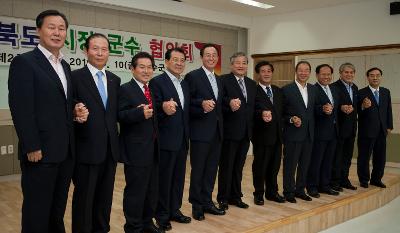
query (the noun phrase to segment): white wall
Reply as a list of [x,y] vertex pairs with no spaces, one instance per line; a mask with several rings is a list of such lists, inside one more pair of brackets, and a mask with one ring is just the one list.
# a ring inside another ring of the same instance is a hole
[[341,5],[334,7],[324,8],[293,13],[254,18],[249,31],[250,53],[270,53],[292,51],[311,50],[378,45],[391,44],[400,43],[400,15],[389,15],[389,5],[392,0],[365,0],[358,3]]

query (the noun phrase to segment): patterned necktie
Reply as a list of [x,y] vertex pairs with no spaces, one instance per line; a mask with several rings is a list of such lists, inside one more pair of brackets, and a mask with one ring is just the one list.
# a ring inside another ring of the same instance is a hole
[[377,90],[374,91],[374,96],[377,104],[379,105],[379,91]]
[[210,73],[209,75],[209,79],[214,95],[217,100],[218,98],[218,88],[216,79],[213,73]]
[[244,78],[239,78],[238,82],[242,93],[245,98],[246,102],[247,102],[247,95],[245,86],[244,82]]
[[268,86],[266,87],[267,95],[272,103],[273,103],[273,94],[270,86]]
[[103,82],[103,73],[102,71],[98,71],[96,74],[96,75],[98,78],[97,87],[103,103],[104,107],[105,108],[106,108],[107,102],[107,96],[104,83]]
[[149,85],[145,85],[143,86],[145,91],[144,90],[144,95],[145,95],[147,102],[148,100],[149,108],[152,109],[152,102],[150,90],[148,86]]

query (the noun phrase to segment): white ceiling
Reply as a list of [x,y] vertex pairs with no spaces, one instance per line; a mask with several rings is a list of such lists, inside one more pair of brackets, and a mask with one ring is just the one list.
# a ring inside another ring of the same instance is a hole
[[275,6],[275,7],[268,9],[263,9],[250,6],[242,4],[229,0],[183,0],[180,4],[193,6],[198,7],[205,9],[250,17],[259,16],[264,16],[274,14],[279,14],[305,10],[321,8],[334,6],[342,4],[346,4],[358,2],[367,0],[256,0],[260,2]]

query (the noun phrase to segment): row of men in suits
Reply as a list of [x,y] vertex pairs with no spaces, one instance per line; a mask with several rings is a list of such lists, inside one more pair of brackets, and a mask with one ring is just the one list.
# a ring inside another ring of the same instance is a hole
[[[189,223],[191,218],[182,214],[181,208],[189,137],[191,142],[190,153],[191,170],[189,200],[192,205],[192,217],[197,220],[204,220],[204,213],[224,215],[229,205],[249,208],[241,199],[243,195],[241,189],[242,171],[251,139],[254,144],[253,178],[255,203],[262,204],[264,193],[267,199],[281,202],[285,201],[278,193],[276,178],[279,169],[282,141],[285,145],[284,160],[284,193],[286,200],[293,202],[295,196],[305,199],[309,199],[304,190],[314,135],[314,109],[323,109],[318,113],[330,115],[335,112],[334,95],[326,91],[329,103],[315,103],[322,98],[317,97],[315,88],[307,83],[311,68],[307,62],[299,62],[296,67],[296,81],[281,89],[271,85],[273,66],[268,63],[257,63],[256,73],[260,74],[260,85],[246,77],[248,59],[243,53],[235,53],[230,59],[232,73],[217,79],[214,69],[218,61],[219,49],[213,44],[205,44],[200,51],[203,66],[188,73],[183,80],[181,75],[185,66],[185,52],[178,47],[165,53],[167,71],[153,79],[154,59],[148,53],[140,52],[133,57],[131,63],[132,80],[120,87],[120,78],[105,69],[109,54],[109,42],[106,36],[96,33],[87,38],[84,50],[88,59],[88,65],[72,73],[63,59],[60,50],[64,44],[68,22],[65,16],[58,11],[48,10],[39,14],[36,20],[40,42],[37,48],[14,59],[10,67],[9,84],[9,104],[18,137],[22,174],[21,184],[24,197],[22,212],[22,232],[65,232],[63,218],[71,178],[74,184],[72,212],[72,232],[110,232],[110,216],[117,161],[123,162],[126,184],[123,203],[126,221],[125,232],[161,232],[172,228],[170,221]],[[366,115],[379,113],[379,120],[390,112],[382,109],[391,106],[384,101],[389,97],[385,89],[370,85],[382,92],[378,109],[370,98],[363,100],[359,108]],[[359,171],[361,184],[369,179],[365,166],[372,149],[376,153],[384,147],[384,141],[376,139],[359,140],[359,145],[379,145],[363,151],[363,159],[359,157]],[[338,102],[342,112],[351,115],[354,111],[353,103],[356,99],[350,95],[351,103]],[[343,187],[343,172],[348,175],[347,159],[339,158],[341,181]],[[219,166],[217,208],[212,200],[212,193]],[[379,184],[383,171],[374,168],[371,184]],[[376,84],[380,79],[375,69],[370,72]],[[322,151],[330,146],[326,143],[315,143],[314,147],[321,144]],[[390,129],[390,118],[380,127]],[[341,126],[340,118],[330,117]],[[293,175],[297,167],[297,179],[295,183]],[[319,185],[319,180],[307,184]],[[118,137],[117,122],[121,123]],[[310,195],[312,185],[307,186]],[[154,216],[158,226],[153,223]],[[348,148],[346,141],[343,148]],[[382,160],[374,159],[381,164]]]
[[[390,93],[388,89],[379,86],[383,71],[375,67],[368,70],[366,74],[369,85],[359,91],[353,82],[355,70],[354,66],[349,63],[342,64],[339,69],[340,79],[331,84],[333,68],[327,64],[319,65],[316,69],[317,83],[313,85],[307,83],[311,72],[311,65],[305,61],[299,62],[296,66],[296,78],[294,82],[285,86],[281,89],[275,86],[270,87],[273,68],[272,64],[262,60],[256,65],[255,70],[260,79],[259,86],[260,94],[256,98],[253,141],[254,147],[253,180],[255,189],[254,196],[254,203],[260,205],[264,204],[263,195],[268,199],[278,202],[288,201],[294,203],[297,197],[307,201],[312,201],[310,196],[318,198],[322,192],[331,195],[338,195],[344,188],[356,190],[348,178],[357,127],[357,111],[359,128],[358,137],[358,148],[357,171],[361,187],[367,188],[369,183],[382,188],[386,187],[382,180],[386,158],[386,137],[393,127]],[[276,175],[279,168],[281,143],[284,143],[283,174],[283,190],[284,198],[277,193]],[[266,118],[267,110],[272,112],[272,118],[278,121],[274,124]],[[373,170],[371,176],[369,172],[369,159],[373,154]],[[277,146],[272,146],[277,136],[279,140]],[[271,140],[268,146],[259,147],[261,143],[266,143]],[[269,131],[275,124],[279,130]],[[257,135],[263,135],[262,140],[257,140]],[[294,173],[297,169],[296,179]],[[261,102],[259,97],[264,97]],[[274,155],[273,149],[277,150]]]

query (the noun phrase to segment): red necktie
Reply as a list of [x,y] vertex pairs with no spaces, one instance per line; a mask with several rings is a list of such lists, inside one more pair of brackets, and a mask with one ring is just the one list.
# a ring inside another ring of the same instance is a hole
[[144,85],[144,94],[148,102],[150,110],[151,108],[152,110],[152,103],[151,94],[148,86],[146,85]]

